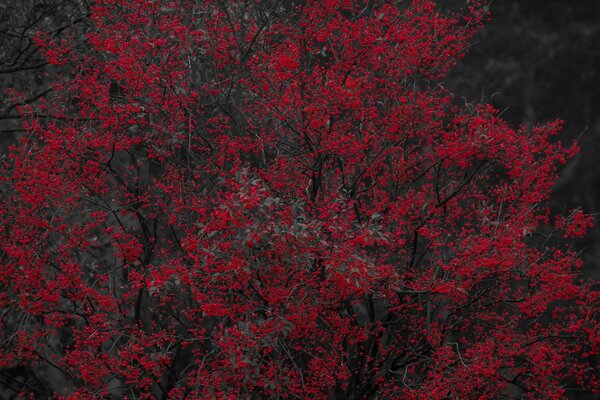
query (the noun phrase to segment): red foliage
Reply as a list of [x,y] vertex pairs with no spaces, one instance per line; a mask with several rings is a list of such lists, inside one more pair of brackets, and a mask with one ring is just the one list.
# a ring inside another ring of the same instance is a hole
[[2,161],[0,306],[2,310],[0,368],[26,367],[28,377],[7,382],[22,395],[86,398],[252,398],[381,399],[504,398],[564,398],[566,385],[600,387],[591,362],[598,353],[597,292],[579,278],[580,261],[555,232],[562,228],[567,235],[581,235],[590,222],[579,212],[552,223],[546,203],[558,167],[577,151],[550,138],[560,130],[560,123],[514,130],[489,105],[458,107],[440,82],[486,16],[477,3],[457,14],[440,14],[432,1],[418,0],[409,5],[393,1],[203,1],[103,0],[92,8],[93,29],[83,48],[37,36],[49,62],[69,66],[72,73],[55,86],[57,95],[39,109],[23,108],[28,132]]

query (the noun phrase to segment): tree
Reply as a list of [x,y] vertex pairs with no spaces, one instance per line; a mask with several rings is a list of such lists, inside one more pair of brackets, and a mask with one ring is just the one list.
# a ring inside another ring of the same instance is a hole
[[561,123],[512,129],[489,104],[458,106],[441,82],[486,16],[483,5],[472,2],[463,10],[443,14],[428,0],[406,4],[389,1],[204,1],[103,0],[91,8],[92,27],[85,46],[40,33],[35,38],[48,63],[71,71],[54,84],[53,97],[39,105],[21,104],[27,132],[2,161],[0,306],[2,310],[2,383],[11,396],[85,398],[339,398],[563,398],[569,385],[599,387],[591,360],[598,353],[597,290],[577,277],[580,262],[562,238],[583,235],[591,220],[578,209],[564,216],[550,216],[546,205],[557,167],[578,151],[553,139]]
[[[526,124],[548,120],[560,115],[565,124],[560,136],[564,142],[577,138],[581,150],[567,166],[559,170],[559,179],[552,188],[551,210],[561,210],[581,206],[593,214],[599,209],[597,188],[600,175],[596,161],[600,149],[596,144],[600,129],[600,119],[595,111],[600,107],[600,87],[594,84],[600,77],[600,71],[595,67],[600,61],[600,54],[594,50],[600,39],[600,30],[596,29],[600,11],[600,3],[593,1],[564,2],[560,1],[513,1],[493,2],[491,7],[493,22],[487,23],[477,36],[477,43],[446,79],[450,90],[468,98],[479,98],[484,93],[491,97],[494,106],[505,111],[502,115],[506,121]],[[600,258],[600,224],[596,224],[585,237],[575,240],[575,248],[586,249],[582,257],[587,275],[599,279],[595,261]]]
[[15,90],[30,92],[28,96],[13,103],[10,96],[3,96],[0,100],[0,153],[4,153],[6,143],[12,140],[15,133],[22,132],[22,127],[19,123],[21,115],[15,109],[19,105],[32,103],[51,92],[51,88],[48,82],[46,69],[47,64],[34,43],[34,37],[36,33],[42,30],[47,34],[57,39],[61,39],[67,30],[72,37],[81,36],[87,13],[87,0],[4,0],[0,6],[0,91],[4,94],[9,87]]

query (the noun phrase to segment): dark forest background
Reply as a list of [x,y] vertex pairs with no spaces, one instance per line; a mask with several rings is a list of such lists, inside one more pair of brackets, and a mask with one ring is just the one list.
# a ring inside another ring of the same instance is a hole
[[[560,212],[579,207],[589,214],[595,214],[595,225],[586,237],[576,243],[585,263],[586,276],[597,281],[599,276],[597,265],[600,256],[600,0],[496,0],[491,2],[492,20],[475,38],[470,50],[446,80],[445,85],[455,94],[457,102],[477,103],[481,101],[489,101],[503,112],[502,117],[516,125],[531,125],[559,118],[565,121],[564,133],[558,138],[568,145],[577,139],[581,148],[580,153],[560,171],[560,177],[553,192],[552,205],[554,211]],[[18,104],[33,103],[52,95],[51,84],[63,72],[55,68],[49,68],[34,46],[33,39],[36,32],[43,30],[60,40],[67,33],[81,43],[88,24],[87,19],[92,0],[0,0],[0,109],[0,160],[11,142],[23,132],[17,109]],[[451,0],[439,1],[440,8],[448,8],[465,1]],[[15,97],[6,94],[9,88],[15,88],[25,95]]]

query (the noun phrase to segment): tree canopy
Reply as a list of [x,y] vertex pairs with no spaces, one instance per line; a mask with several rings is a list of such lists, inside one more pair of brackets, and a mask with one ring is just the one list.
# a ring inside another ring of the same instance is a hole
[[36,104],[24,101],[18,106],[27,130],[1,161],[0,293],[3,384],[13,396],[85,398],[353,399],[564,398],[568,387],[600,387],[592,361],[598,353],[597,291],[580,276],[581,261],[565,240],[585,234],[591,219],[578,209],[557,216],[550,214],[547,201],[559,167],[577,152],[577,145],[563,146],[556,138],[561,122],[512,128],[490,104],[460,105],[442,83],[488,15],[485,4],[473,1],[460,10],[442,13],[433,1],[263,1],[105,0],[90,7],[90,29],[84,40],[40,32],[33,37],[46,62],[62,71],[51,96]]

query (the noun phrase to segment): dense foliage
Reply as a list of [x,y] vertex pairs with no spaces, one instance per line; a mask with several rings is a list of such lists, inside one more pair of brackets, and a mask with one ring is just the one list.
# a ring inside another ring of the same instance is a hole
[[103,0],[92,7],[87,45],[41,33],[35,39],[47,62],[70,72],[54,85],[54,96],[36,107],[22,102],[27,131],[2,162],[0,216],[2,336],[0,362],[14,396],[84,398],[340,398],[564,398],[566,386],[599,386],[591,360],[598,352],[597,294],[579,276],[580,261],[562,239],[584,234],[590,219],[579,210],[552,218],[546,205],[557,167],[577,151],[552,138],[560,129],[560,123],[513,130],[489,104],[458,106],[441,82],[485,17],[485,7],[475,3],[460,12],[440,13],[431,0],[417,0],[407,4],[390,1],[203,1]]

